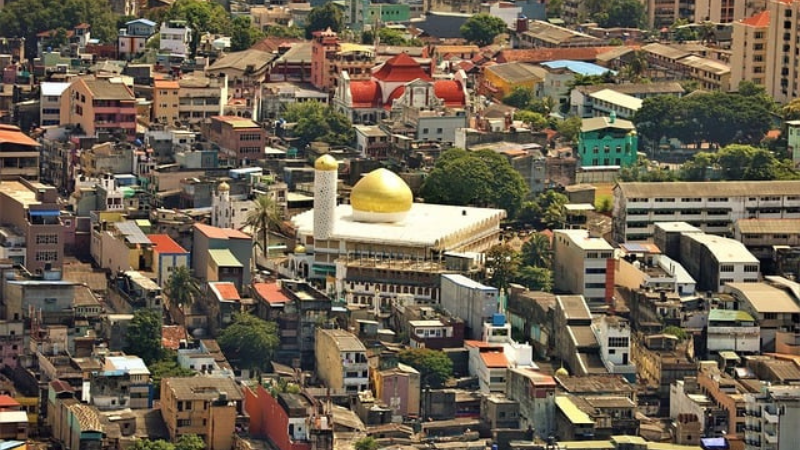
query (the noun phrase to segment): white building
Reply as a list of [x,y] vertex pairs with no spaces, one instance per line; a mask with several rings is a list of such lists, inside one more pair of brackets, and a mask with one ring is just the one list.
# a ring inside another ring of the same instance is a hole
[[505,315],[499,313],[493,315],[491,322],[484,323],[482,336],[484,341],[493,344],[499,344],[503,346],[503,351],[511,368],[537,368],[533,361],[533,351],[530,344],[517,342],[513,340],[511,336],[512,328],[511,324],[507,321]]
[[317,328],[315,342],[316,373],[320,380],[329,388],[335,390],[343,390],[349,393],[355,393],[362,392],[368,389],[369,381],[369,366],[365,346],[356,336],[346,330]]
[[800,181],[739,181],[732,182],[621,182],[614,187],[613,234],[615,242],[652,240],[654,230],[653,224],[657,222],[686,222],[710,234],[730,235],[733,223],[737,220],[745,218],[800,218]]
[[745,395],[746,409],[745,444],[745,450],[780,450],[797,448],[800,438],[800,386],[765,386],[759,394],[750,393]]
[[554,249],[553,258],[554,288],[559,291],[583,296],[589,301],[609,301],[613,291],[614,281],[614,258],[613,249],[610,244],[601,238],[590,237],[587,230],[557,230],[554,234]]
[[183,368],[193,370],[204,376],[213,376],[234,378],[234,372],[226,360],[220,365],[220,357],[213,350],[219,349],[209,349],[206,345],[206,340],[200,340],[199,346],[191,348],[182,348],[178,350],[177,362]]
[[253,210],[255,205],[253,201],[248,199],[232,199],[230,195],[230,185],[224,181],[218,185],[217,190],[212,197],[212,226],[223,228],[228,228],[240,230],[245,227],[248,215]]
[[441,307],[448,312],[451,316],[461,318],[466,324],[465,337],[476,339],[481,337],[484,323],[490,321],[494,314],[498,312],[498,288],[487,286],[459,274],[442,274],[441,279]]
[[610,116],[613,111],[619,119],[632,119],[635,114],[642,106],[643,100],[636,97],[615,91],[611,89],[605,89],[589,95],[593,105],[593,117]]
[[60,125],[60,106],[62,93],[69,87],[71,83],[61,82],[42,82],[40,92],[40,126],[55,126]]
[[632,383],[636,383],[636,368],[632,361],[631,354],[631,331],[629,323],[626,319],[616,316],[601,316],[593,321],[591,328],[600,346],[600,357],[609,373],[625,376]]
[[470,375],[474,376],[478,379],[480,392],[484,393],[497,392],[505,392],[507,371],[510,366],[509,361],[504,353],[502,344],[495,344],[482,341],[465,341],[464,345],[469,354],[468,367]]
[[705,291],[713,291],[722,292],[723,286],[727,283],[754,283],[759,281],[760,267],[760,262],[743,244],[733,239],[702,233],[685,233],[680,236],[680,262],[698,283],[698,288]]
[[707,349],[709,353],[716,353],[724,351],[733,351],[737,353],[757,353],[761,352],[760,329],[752,316],[745,311],[713,309],[708,314],[707,337]]
[[189,54],[190,48],[189,48],[192,38],[192,31],[185,21],[179,20],[163,21],[160,28],[160,50],[174,55],[185,56]]

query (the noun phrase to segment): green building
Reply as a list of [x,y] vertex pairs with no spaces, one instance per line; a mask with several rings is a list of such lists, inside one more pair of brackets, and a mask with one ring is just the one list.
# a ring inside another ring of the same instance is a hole
[[[344,21],[346,26],[354,30],[359,31],[363,30],[367,27],[385,24],[391,22],[406,22],[410,20],[410,7],[406,4],[398,4],[370,3],[369,0],[336,0],[332,3],[342,10]],[[367,12],[365,16],[362,13],[366,7]]]
[[635,127],[631,121],[616,118],[616,114],[612,111],[610,117],[597,117],[583,119],[578,141],[578,153],[582,167],[611,166],[619,166],[624,167],[633,165],[637,161],[638,137]]

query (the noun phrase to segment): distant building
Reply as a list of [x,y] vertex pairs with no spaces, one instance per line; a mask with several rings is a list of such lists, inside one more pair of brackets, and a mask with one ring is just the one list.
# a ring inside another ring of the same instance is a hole
[[317,375],[327,388],[352,394],[358,393],[368,389],[369,377],[369,368],[365,346],[355,335],[345,330],[317,328],[315,345],[316,363],[316,371]]
[[182,57],[188,56],[190,49],[190,43],[192,39],[192,34],[193,30],[189,27],[186,21],[178,20],[171,20],[162,22],[159,30],[160,36],[160,51]]
[[800,421],[800,389],[796,386],[767,386],[759,393],[745,394],[746,406],[745,450],[764,450],[772,448],[780,449],[793,446],[800,441],[800,430],[797,426]]
[[722,292],[725,283],[754,283],[760,280],[760,262],[739,242],[732,239],[701,233],[688,233],[681,236],[681,255],[680,262],[698,283],[698,289],[706,291],[713,291]]
[[39,124],[42,126],[55,126],[60,125],[60,113],[61,97],[63,93],[71,84],[67,82],[42,82],[40,85],[40,115]]
[[761,86],[765,85],[767,73],[767,49],[770,44],[767,40],[768,29],[770,24],[770,11],[763,11],[751,16],[732,23],[733,33],[731,44],[731,90],[738,90],[739,83],[743,81],[750,81]]
[[152,234],[146,236],[153,245],[153,259],[152,266],[153,270],[157,275],[158,284],[165,285],[169,280],[173,271],[180,267],[191,268],[191,254],[166,234]]
[[117,46],[118,54],[121,59],[130,60],[137,55],[145,52],[147,40],[156,32],[156,23],[144,18],[139,18],[125,23],[125,28],[119,30]]
[[553,251],[554,283],[555,289],[584,296],[589,301],[610,301],[613,295],[614,277],[614,269],[613,248],[602,238],[590,237],[587,230],[556,230],[554,237]]
[[125,84],[113,82],[107,79],[95,79],[79,77],[73,81],[61,96],[60,113],[60,125],[78,125],[86,136],[96,136],[100,133],[105,133],[111,136],[121,133],[123,138],[129,141],[134,141],[136,134],[136,111],[135,98],[132,91]]
[[498,310],[498,288],[483,285],[459,274],[441,274],[441,297],[440,304],[450,315],[463,319],[467,328],[464,336],[475,339],[481,338],[483,330],[483,324],[491,319]]
[[[21,179],[17,181],[0,181],[0,211],[4,211],[0,218],[0,222],[4,227],[19,230],[19,235],[25,239],[21,243],[24,256],[20,262],[30,271],[35,273],[47,269],[60,269],[63,264],[66,231],[61,219],[61,208],[57,201],[57,192],[55,188],[39,183]],[[0,129],[0,136],[4,133]],[[3,173],[7,172],[4,166]],[[12,317],[6,318],[16,320]]]
[[637,159],[638,139],[635,126],[629,120],[617,119],[616,113],[612,110],[609,117],[597,117],[583,120],[578,139],[578,153],[583,167],[606,166],[615,166],[626,167],[634,165]]

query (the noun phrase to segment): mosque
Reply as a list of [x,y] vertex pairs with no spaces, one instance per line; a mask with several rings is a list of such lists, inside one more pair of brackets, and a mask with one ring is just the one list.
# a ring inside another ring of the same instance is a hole
[[446,264],[448,257],[460,259],[476,258],[500,241],[500,221],[506,217],[506,211],[498,209],[414,203],[411,190],[399,176],[386,169],[378,169],[362,177],[351,190],[350,204],[337,205],[338,162],[329,154],[316,159],[314,166],[314,209],[293,217],[292,221],[297,233],[298,244],[282,269],[284,275],[326,281],[327,288],[348,303],[378,308],[403,296],[413,301],[437,303],[439,299],[439,274],[463,271]]

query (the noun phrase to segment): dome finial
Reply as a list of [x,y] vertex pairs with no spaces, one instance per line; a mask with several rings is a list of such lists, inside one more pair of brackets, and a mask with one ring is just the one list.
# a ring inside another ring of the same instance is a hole
[[335,158],[328,154],[326,154],[316,159],[314,166],[315,170],[326,171],[334,171],[338,170],[338,162]]

